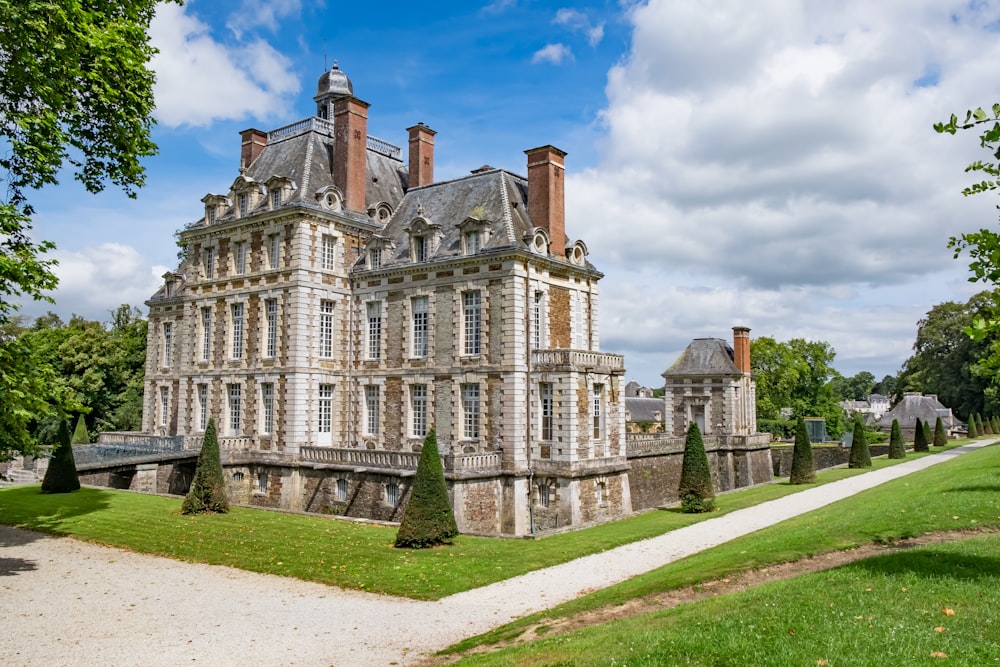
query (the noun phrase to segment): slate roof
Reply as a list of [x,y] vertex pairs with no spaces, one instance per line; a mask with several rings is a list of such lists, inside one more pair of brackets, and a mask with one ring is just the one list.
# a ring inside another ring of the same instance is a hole
[[929,422],[932,428],[937,418],[941,417],[944,427],[949,428],[956,426],[959,422],[953,415],[951,409],[946,407],[933,395],[922,395],[915,393],[906,393],[900,402],[883,416],[876,424],[880,428],[891,428],[892,421],[897,419],[901,428],[914,428],[916,419],[920,418],[922,422]]
[[717,338],[699,338],[693,340],[671,367],[662,373],[663,377],[668,378],[678,376],[739,376],[744,375],[734,362],[734,351],[732,347],[727,341]]
[[628,419],[631,422],[662,422],[665,409],[664,399],[660,398],[625,397],[625,407],[629,416]]

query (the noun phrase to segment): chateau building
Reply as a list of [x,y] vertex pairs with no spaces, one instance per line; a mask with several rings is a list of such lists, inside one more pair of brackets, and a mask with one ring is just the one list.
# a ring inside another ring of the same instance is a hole
[[564,216],[564,152],[550,145],[527,150],[526,176],[484,166],[461,178],[434,182],[434,131],[421,123],[408,128],[408,151],[367,135],[368,104],[355,97],[350,79],[335,66],[319,78],[315,116],[269,132],[243,131],[239,173],[226,192],[203,197],[203,216],[180,231],[183,259],[151,299],[143,426],[146,435],[181,437],[196,447],[210,419],[216,420],[232,500],[251,504],[386,520],[400,519],[425,435],[435,429],[459,526],[463,532],[521,535],[548,528],[606,520],[632,511],[627,475],[622,356],[599,351],[597,272],[582,241],[567,238]]

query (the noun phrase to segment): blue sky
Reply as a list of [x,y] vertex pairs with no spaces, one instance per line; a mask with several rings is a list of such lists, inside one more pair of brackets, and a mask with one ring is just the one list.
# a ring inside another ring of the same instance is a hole
[[835,367],[847,376],[866,369],[879,376],[896,372],[911,352],[918,320],[937,302],[966,299],[977,290],[946,246],[949,236],[995,223],[994,200],[961,197],[964,164],[981,156],[974,136],[942,137],[932,132],[931,123],[970,107],[993,103],[1000,2],[903,1],[681,0],[550,2],[523,0],[415,4],[258,0],[191,0],[161,7],[150,33],[161,54],[155,59],[159,155],[147,161],[148,183],[134,202],[113,191],[90,197],[69,178],[37,196],[36,236],[56,241],[62,282],[54,305],[25,303],[25,315],[53,311],[102,319],[121,302],[140,305],[155,289],[160,275],[177,263],[173,232],[200,216],[204,194],[225,191],[237,174],[240,129],[273,129],[312,114],[316,79],[335,59],[352,80],[356,96],[370,103],[368,133],[404,146],[406,127],[421,121],[436,130],[436,178],[452,178],[484,164],[524,173],[525,148],[551,143],[567,151],[567,234],[586,241],[592,262],[607,275],[601,284],[601,349],[625,354],[629,378],[652,386],[693,337],[731,337],[732,325],[749,325],[753,337],[824,339],[837,350]]

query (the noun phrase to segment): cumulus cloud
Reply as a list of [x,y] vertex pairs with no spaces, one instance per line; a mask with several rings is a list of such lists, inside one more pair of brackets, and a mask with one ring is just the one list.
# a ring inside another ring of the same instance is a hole
[[750,4],[734,1],[652,0],[629,10],[633,29],[630,54],[608,73],[608,107],[599,115],[606,132],[599,166],[567,176],[568,233],[586,239],[598,266],[610,276],[604,283],[604,347],[641,355],[670,342],[678,352],[693,336],[727,336],[730,325],[755,325],[754,334],[827,340],[838,349],[838,360],[891,364],[893,372],[910,352],[917,319],[939,300],[967,298],[974,288],[945,289],[964,268],[946,248],[948,237],[996,220],[992,200],[962,199],[963,166],[979,155],[975,137],[941,137],[930,126],[954,111],[992,102],[983,86],[1000,51],[993,26],[1000,14],[998,4],[932,0],[876,4],[851,0],[831,6],[797,0],[772,0]]
[[232,13],[227,21],[227,26],[237,37],[241,37],[245,31],[260,27],[266,28],[273,32],[278,30],[280,21],[290,16],[297,16],[301,10],[301,0],[243,0],[238,10]]
[[234,120],[247,117],[268,118],[286,113],[292,98],[300,89],[300,83],[291,70],[291,61],[260,38],[232,45],[223,44],[212,37],[208,26],[189,13],[187,7],[170,4],[161,4],[150,28],[151,41],[159,51],[150,64],[156,75],[154,90],[157,120],[166,126],[175,127],[183,125],[204,126],[216,120]]
[[572,30],[583,33],[591,46],[595,46],[600,43],[603,38],[605,22],[601,21],[596,24],[592,24],[589,18],[585,13],[575,9],[562,8],[558,10],[554,19],[554,23],[565,26]]
[[565,61],[573,59],[572,51],[565,45],[561,43],[549,44],[534,53],[531,62],[534,64],[546,62],[557,65]]

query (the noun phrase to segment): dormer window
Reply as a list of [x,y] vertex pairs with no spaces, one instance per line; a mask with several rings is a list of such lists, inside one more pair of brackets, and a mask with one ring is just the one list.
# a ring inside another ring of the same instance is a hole
[[480,249],[480,233],[477,231],[470,231],[463,234],[464,250],[465,250],[464,254],[469,255],[477,254]]
[[576,241],[567,251],[567,259],[573,264],[581,266],[586,265],[586,257],[589,253],[587,248],[583,241]]
[[282,191],[279,189],[275,189],[270,192],[271,206],[272,209],[276,209],[280,207],[282,203]]
[[343,196],[339,189],[333,186],[329,186],[317,192],[315,196],[317,201],[321,207],[327,210],[338,212],[342,210],[343,202]]
[[272,176],[266,181],[265,185],[271,210],[278,210],[286,199],[286,195],[296,189],[296,184],[288,178],[276,176]]
[[428,240],[426,236],[417,236],[412,238],[412,258],[414,262],[423,262],[427,261],[428,255]]
[[480,252],[480,251],[487,241],[491,225],[489,221],[479,217],[480,211],[477,209],[474,213],[457,225],[460,229],[462,242],[462,250],[464,255],[474,255]]
[[216,221],[217,214],[216,209],[213,207],[206,210],[206,220],[209,225],[214,224]]
[[[440,226],[423,217],[417,217],[404,229],[410,236],[411,260],[415,262],[424,262],[429,260],[431,255],[436,249],[437,243],[440,237]],[[422,214],[422,207],[418,207],[418,212]]]
[[369,210],[369,215],[377,222],[384,225],[388,222],[392,214],[392,209],[389,204],[380,201],[378,204]]
[[249,208],[249,196],[247,192],[239,193],[237,198],[239,215],[240,217],[244,217],[247,215]]
[[549,239],[547,233],[542,229],[536,229],[533,233],[529,245],[530,249],[533,253],[544,256],[548,256]]
[[220,213],[229,207],[229,200],[222,195],[208,194],[201,200],[205,206],[205,218],[206,224],[211,225],[216,223],[220,217]]
[[369,251],[368,256],[368,269],[377,269],[381,268],[381,255],[382,251],[381,248],[374,248]]

